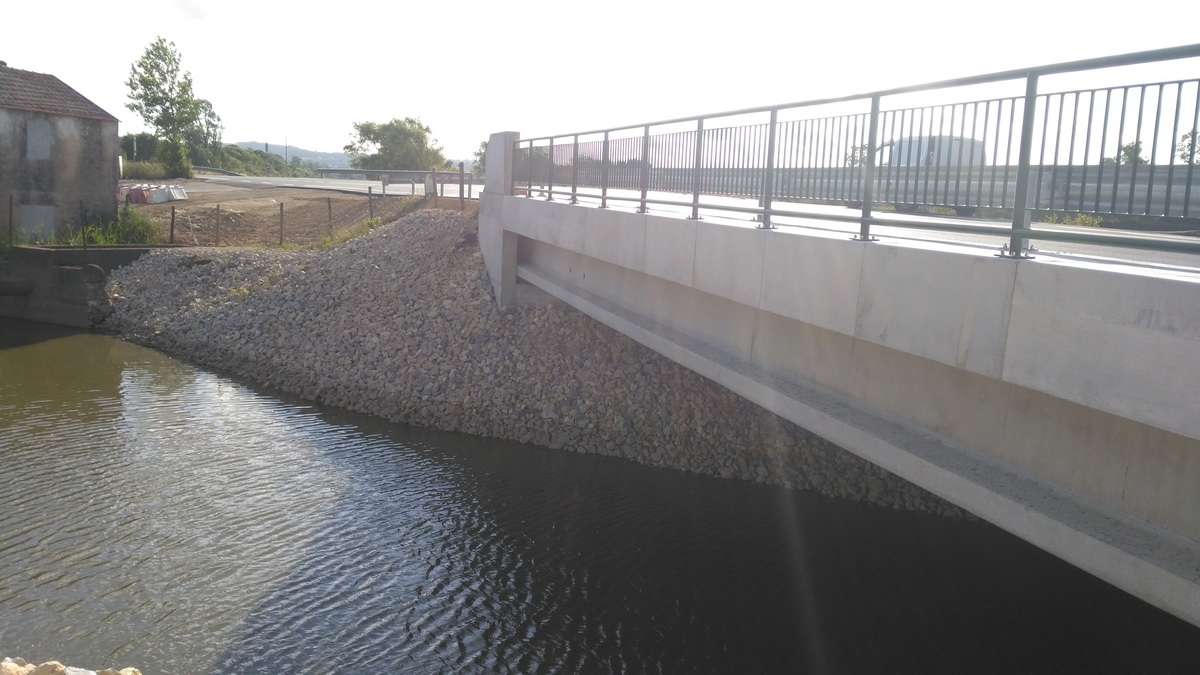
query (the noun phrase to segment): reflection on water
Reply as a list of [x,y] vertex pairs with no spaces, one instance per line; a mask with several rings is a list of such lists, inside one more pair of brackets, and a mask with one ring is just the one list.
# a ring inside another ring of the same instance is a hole
[[134,665],[149,673],[498,672],[1030,672],[1184,672],[1200,660],[1200,632],[988,526],[889,511],[793,492],[470,437],[412,429],[279,397],[106,337],[7,324],[0,328],[0,654],[93,667]]

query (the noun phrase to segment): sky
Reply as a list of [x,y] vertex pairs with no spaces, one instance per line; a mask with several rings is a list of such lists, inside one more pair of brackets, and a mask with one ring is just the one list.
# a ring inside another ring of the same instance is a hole
[[[0,58],[11,67],[53,74],[121,120],[121,134],[149,130],[127,107],[129,70],[158,35],[174,43],[199,97],[209,100],[223,121],[225,142],[256,141],[333,153],[351,141],[354,123],[415,116],[430,128],[449,159],[467,159],[492,132],[515,131],[530,137],[614,127],[742,108],[859,93],[950,78],[1200,42],[1192,1],[1139,0],[1115,10],[1107,3],[1015,0],[1002,3],[955,1],[747,0],[720,3],[608,0],[602,2],[474,0],[393,2],[347,0],[315,3],[213,0],[184,0],[138,5],[69,0],[52,3],[8,0],[2,12],[7,29],[0,41]],[[1200,67],[1190,62],[1190,77],[1200,75]]]

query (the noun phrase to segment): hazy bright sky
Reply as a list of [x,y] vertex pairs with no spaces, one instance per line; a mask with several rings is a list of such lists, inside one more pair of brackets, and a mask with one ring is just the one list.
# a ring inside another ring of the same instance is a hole
[[209,99],[223,121],[225,142],[253,140],[337,152],[350,140],[353,123],[413,116],[429,126],[450,159],[466,159],[491,132],[513,130],[527,137],[588,130],[732,109],[854,93],[1029,66],[1200,42],[1194,0],[1121,2],[1040,0],[974,1],[743,0],[717,3],[608,0],[591,3],[492,0],[272,2],[249,0],[177,0],[155,3],[5,1],[0,56],[11,67],[54,74],[121,120],[121,134],[146,130],[140,119],[126,108],[130,67],[158,35],[176,44],[199,97]]

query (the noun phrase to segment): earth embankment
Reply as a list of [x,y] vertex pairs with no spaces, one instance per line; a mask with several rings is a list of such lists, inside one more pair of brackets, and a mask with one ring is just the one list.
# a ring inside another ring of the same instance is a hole
[[649,465],[800,488],[892,507],[958,515],[959,509],[766,411],[572,309],[553,306],[501,310],[496,306],[477,243],[475,217],[450,211],[422,210],[328,250],[190,248],[158,251],[112,274],[108,287],[114,310],[106,330],[190,361],[317,401],[406,423],[530,443],[556,449],[616,456]]

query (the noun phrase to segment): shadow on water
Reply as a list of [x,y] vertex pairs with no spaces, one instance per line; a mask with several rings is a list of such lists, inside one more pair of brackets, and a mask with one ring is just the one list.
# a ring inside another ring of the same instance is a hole
[[4,317],[0,317],[0,349],[6,349],[29,345],[51,340],[61,339],[88,332],[80,329]]
[[350,485],[291,574],[257,605],[214,671],[321,673],[336,663],[340,669],[397,672],[967,672],[1189,672],[1200,659],[1200,631],[985,523],[898,512],[799,492],[638,466],[612,458],[577,455],[396,425],[342,411],[319,410],[329,424],[354,429],[364,443],[327,452],[327,459],[350,474]]
[[[0,651],[19,648],[88,663],[99,657],[161,673],[489,672],[653,672],[1192,673],[1200,658],[1200,631],[984,523],[897,512],[797,492],[401,425],[320,406],[192,368],[110,338],[69,331],[0,351],[0,442],[0,469],[0,604]],[[36,429],[51,432],[40,442],[19,437]]]

